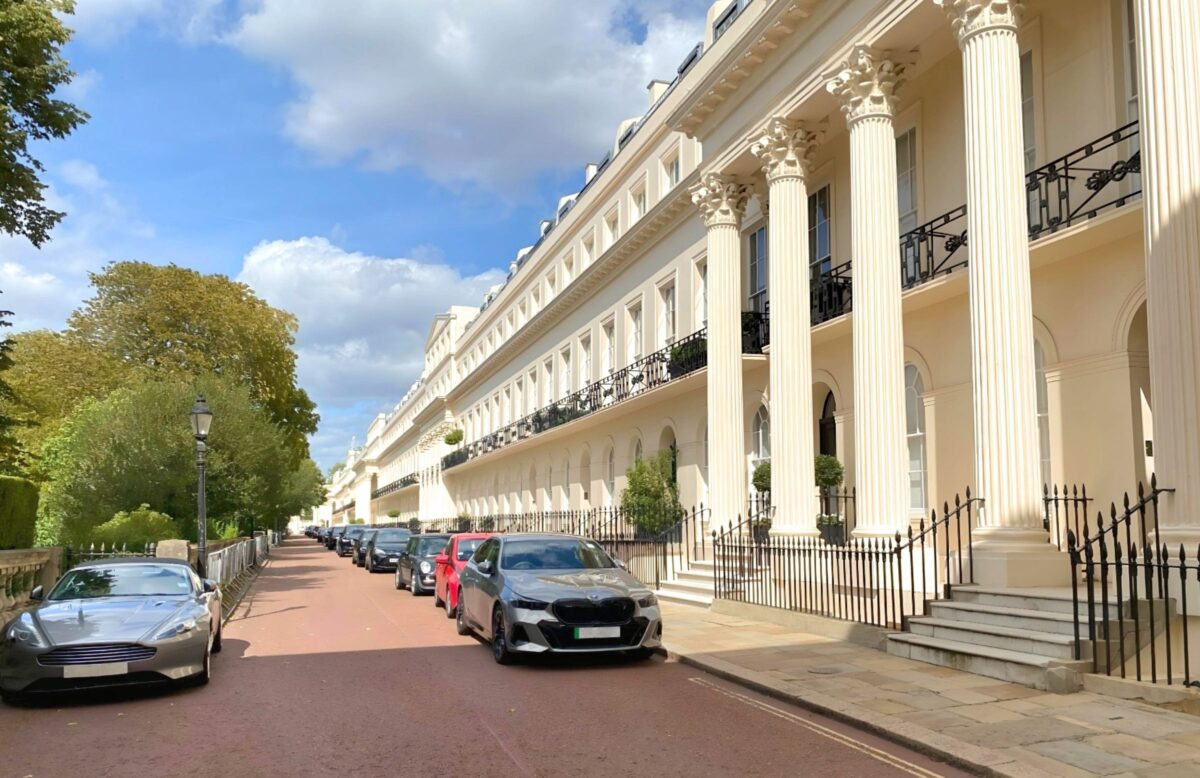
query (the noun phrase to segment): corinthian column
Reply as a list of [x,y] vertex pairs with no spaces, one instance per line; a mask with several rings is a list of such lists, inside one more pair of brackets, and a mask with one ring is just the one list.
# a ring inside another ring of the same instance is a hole
[[710,173],[692,190],[692,201],[699,207],[707,232],[708,315],[707,336],[708,475],[710,504],[713,519],[718,526],[731,523],[746,510],[747,480],[743,416],[743,391],[741,322],[740,225],[749,194],[745,185],[726,176]]
[[1200,6],[1196,2],[1135,1],[1139,90],[1140,149],[1142,157],[1151,388],[1154,405],[1154,453],[1158,484],[1176,489],[1165,497],[1160,522],[1160,543],[1168,543],[1173,551],[1186,542],[1190,553],[1200,539],[1200,281],[1200,98],[1195,81],[1200,69]]
[[891,535],[908,524],[908,497],[898,201],[893,115],[896,89],[902,81],[903,65],[868,47],[858,45],[828,87],[829,92],[841,100],[850,135],[854,402],[857,535]]
[[1064,566],[1048,558],[1048,534],[1043,530],[1037,429],[1030,272],[1021,115],[1019,50],[1017,30],[1022,4],[1005,0],[933,0],[947,11],[963,53],[966,149],[967,211],[970,252],[968,270],[969,280],[976,493],[985,500],[976,536],[975,569],[977,582],[994,585],[1036,585],[1062,582]]
[[796,122],[774,117],[751,147],[751,152],[761,161],[768,185],[769,209],[769,287],[773,296],[769,314],[772,342],[770,362],[771,434],[772,471],[778,475],[772,482],[772,498],[775,508],[774,531],[785,533],[815,533],[817,508],[814,481],[814,447],[812,393],[811,324],[807,236],[807,197],[806,180],[816,142],[815,135]]

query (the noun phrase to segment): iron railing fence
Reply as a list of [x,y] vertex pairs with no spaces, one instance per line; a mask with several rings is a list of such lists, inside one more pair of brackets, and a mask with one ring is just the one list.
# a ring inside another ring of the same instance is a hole
[[333,514],[335,517],[348,511],[352,511],[355,506],[355,502],[356,501],[352,500],[344,505],[333,510]]
[[742,353],[754,355],[761,354],[766,346],[770,343],[769,314],[766,310],[759,311],[743,311],[742,316]]
[[852,281],[851,264],[849,260],[824,272],[815,272],[810,287],[810,296],[811,322],[814,326],[838,317],[851,311],[852,305]]
[[233,582],[244,573],[267,559],[269,554],[269,543],[265,535],[260,535],[253,538],[246,538],[213,552],[207,554],[205,571],[208,578],[216,581],[223,587]]
[[922,284],[940,275],[947,274],[967,265],[966,251],[958,251],[966,246],[966,206],[962,205],[925,223],[902,235],[900,241],[900,249],[902,269],[902,286],[906,289]]
[[1094,499],[1087,496],[1087,488],[1085,484],[1071,484],[1053,485],[1043,484],[1043,526],[1050,534],[1050,541],[1060,550],[1065,550],[1067,545],[1067,531],[1072,529],[1077,537],[1081,536],[1082,527],[1089,512],[1089,504]]
[[114,544],[110,545],[93,543],[85,548],[65,547],[60,557],[61,563],[60,574],[79,564],[86,562],[109,559],[139,557],[156,557],[157,543],[147,543],[130,549],[127,544],[122,544],[119,548]]
[[951,586],[973,582],[972,528],[976,510],[984,500],[972,497],[968,489],[965,499],[956,496],[953,506],[945,502],[940,515],[936,510],[904,534],[896,533],[894,537],[852,538],[837,546],[816,537],[770,535],[747,518],[713,535],[713,554],[716,572],[714,593],[716,598],[814,614],[893,629],[903,629],[909,617],[926,614],[928,602],[949,597]]
[[1105,525],[1102,515],[1098,515],[1095,532],[1085,520],[1081,536],[1068,529],[1068,549],[1071,566],[1074,619],[1075,658],[1093,661],[1093,672],[1154,683],[1180,684],[1200,688],[1200,681],[1192,676],[1191,644],[1200,639],[1200,607],[1200,546],[1191,555],[1182,544],[1176,549],[1157,542],[1157,528],[1142,532],[1148,538],[1139,544],[1132,527],[1135,523],[1147,528],[1147,515],[1156,515],[1160,495],[1174,490],[1153,485],[1148,494],[1139,487],[1139,498]]
[[415,485],[418,481],[418,473],[413,473],[389,483],[377,489],[372,492],[372,499],[377,499],[381,497],[389,495],[399,490],[408,486]]
[[852,487],[849,491],[839,491],[834,488],[818,490],[818,503],[820,512],[817,518],[817,524],[820,535],[827,543],[840,544],[850,537],[856,527],[856,488]]

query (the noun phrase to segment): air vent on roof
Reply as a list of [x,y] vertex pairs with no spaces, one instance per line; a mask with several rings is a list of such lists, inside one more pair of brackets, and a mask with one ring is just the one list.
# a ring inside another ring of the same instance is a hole
[[685,58],[676,70],[679,75],[684,74],[700,57],[704,48],[703,42],[697,44]]

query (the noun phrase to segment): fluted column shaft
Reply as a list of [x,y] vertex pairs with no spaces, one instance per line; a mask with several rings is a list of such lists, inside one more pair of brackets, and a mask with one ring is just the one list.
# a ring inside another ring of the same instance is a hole
[[1019,4],[1000,2],[955,3],[961,7],[955,23],[963,53],[969,258],[968,271],[970,306],[976,492],[987,501],[980,513],[981,541],[1007,544],[1047,542],[1042,522],[1030,273],[1021,112],[1019,49],[1017,35]]
[[814,480],[814,452],[810,290],[807,245],[807,176],[815,141],[814,135],[796,123],[774,118],[750,150],[762,161],[767,180],[770,207],[768,237],[771,349],[769,382],[771,429],[773,531],[784,533],[816,533],[817,504]]
[[868,47],[858,47],[828,88],[842,100],[849,128],[851,176],[852,300],[855,436],[856,533],[862,535],[892,535],[908,525],[904,365],[899,246],[899,222],[894,129],[892,120],[895,88],[901,83],[903,67]]
[[1155,470],[1159,484],[1176,490],[1165,496],[1160,517],[1160,540],[1174,548],[1183,541],[1192,546],[1200,539],[1200,281],[1200,94],[1195,81],[1200,70],[1200,3],[1135,0],[1139,90],[1139,112],[1143,181],[1150,372],[1153,401]]
[[707,400],[709,501],[715,526],[731,525],[747,508],[747,469],[744,426],[741,321],[740,226],[748,196],[747,186],[726,177],[709,173],[693,191],[693,202],[699,206],[707,231],[708,322],[707,327]]

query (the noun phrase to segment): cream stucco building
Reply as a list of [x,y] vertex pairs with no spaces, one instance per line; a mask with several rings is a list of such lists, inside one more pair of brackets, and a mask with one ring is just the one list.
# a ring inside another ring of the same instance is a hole
[[985,500],[974,539],[977,581],[997,585],[1062,583],[1067,572],[1043,525],[1042,489],[1048,483],[1086,483],[1096,511],[1156,473],[1164,494],[1160,534],[1171,543],[1200,541],[1200,102],[1200,4],[1154,0],[722,0],[709,11],[706,40],[685,57],[677,74],[649,84],[647,112],[622,123],[597,162],[585,165],[581,191],[565,196],[481,307],[455,307],[431,323],[423,375],[391,412],[377,417],[330,487],[329,520],[456,516],[585,509],[618,503],[626,469],[638,456],[675,446],[682,502],[707,505],[717,526],[746,513],[754,464],[773,461],[774,533],[813,534],[818,506],[811,476],[816,453],[838,456],[857,495],[855,535],[890,536],[968,487]]

